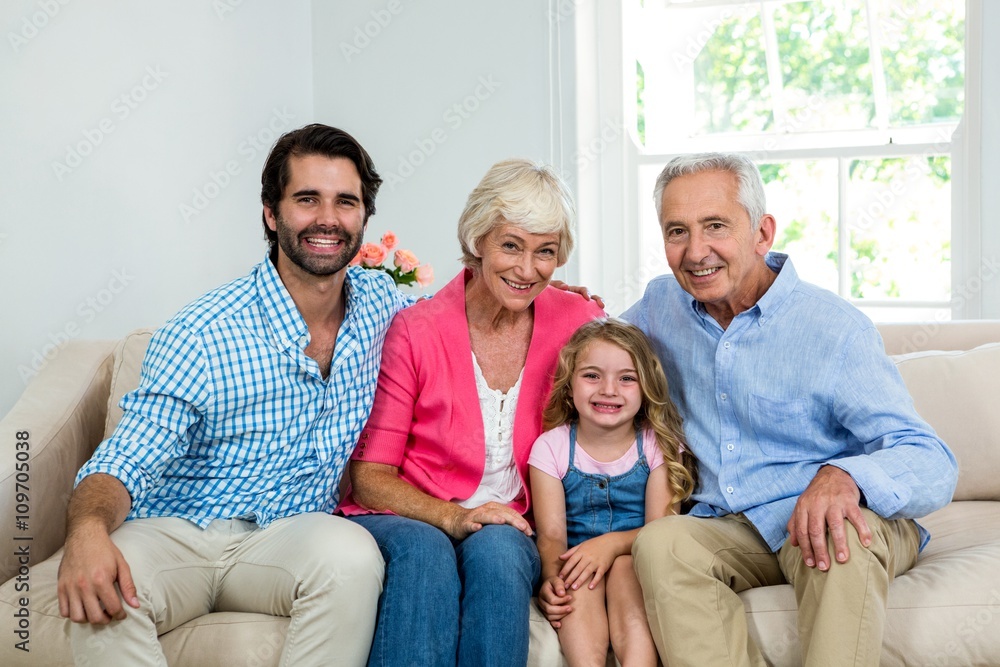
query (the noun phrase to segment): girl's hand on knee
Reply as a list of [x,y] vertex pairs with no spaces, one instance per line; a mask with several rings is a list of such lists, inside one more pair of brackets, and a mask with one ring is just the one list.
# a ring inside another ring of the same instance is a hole
[[570,549],[559,557],[566,562],[558,574],[572,591],[589,582],[589,589],[595,588],[620,554],[620,550],[614,533],[609,533],[588,540]]
[[565,583],[560,576],[553,576],[544,581],[540,588],[538,597],[541,610],[554,629],[558,629],[561,625],[560,621],[572,611],[570,604],[573,598],[567,591]]

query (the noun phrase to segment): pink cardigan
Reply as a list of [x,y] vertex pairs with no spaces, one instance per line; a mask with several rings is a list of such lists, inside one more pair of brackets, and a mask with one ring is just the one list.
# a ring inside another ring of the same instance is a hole
[[[401,478],[429,495],[449,502],[471,497],[482,479],[486,459],[484,425],[476,386],[468,324],[465,312],[465,285],[472,273],[466,269],[431,298],[397,313],[386,336],[378,385],[371,415],[351,459],[398,466]],[[526,360],[515,416],[513,438],[515,463],[527,494],[510,505],[522,515],[530,505],[527,463],[532,444],[542,431],[541,415],[551,387],[559,351],[579,325],[605,314],[597,305],[575,294],[548,287],[534,300],[534,328]],[[336,510],[348,516],[370,512],[355,503],[349,490]]]

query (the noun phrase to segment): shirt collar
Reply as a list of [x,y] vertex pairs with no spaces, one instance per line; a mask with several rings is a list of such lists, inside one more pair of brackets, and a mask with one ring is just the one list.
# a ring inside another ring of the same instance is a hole
[[[762,324],[777,311],[788,296],[792,293],[799,283],[799,279],[788,254],[776,252],[769,252],[765,257],[765,261],[768,267],[777,273],[776,279],[764,294],[750,310],[756,312],[758,316],[758,323]],[[714,322],[702,303],[691,297],[690,304],[693,312],[702,319],[707,319]]]
[[764,324],[771,316],[775,314],[784,302],[798,286],[799,279],[788,254],[776,252],[769,252],[765,257],[765,261],[770,269],[776,272],[777,276],[772,284],[755,306],[758,312],[758,324]]
[[289,293],[284,285],[268,252],[263,260],[256,268],[255,282],[265,322],[271,333],[275,344],[279,349],[284,350],[294,345],[301,348],[306,347],[303,341],[308,335],[307,326]]

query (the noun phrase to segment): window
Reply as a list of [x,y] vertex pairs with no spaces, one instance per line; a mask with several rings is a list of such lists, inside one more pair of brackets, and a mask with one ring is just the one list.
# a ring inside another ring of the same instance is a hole
[[[770,211],[779,221],[774,249],[790,253],[801,277],[840,294],[878,321],[951,318],[952,242],[951,188],[952,136],[964,112],[964,0],[625,0],[622,47],[627,62],[634,62],[636,86],[626,91],[626,108],[633,107],[638,145],[636,185],[645,202],[662,167],[675,154],[715,150],[748,152],[762,168]],[[658,273],[667,270],[652,206],[640,206],[639,246],[643,265],[658,264]]]

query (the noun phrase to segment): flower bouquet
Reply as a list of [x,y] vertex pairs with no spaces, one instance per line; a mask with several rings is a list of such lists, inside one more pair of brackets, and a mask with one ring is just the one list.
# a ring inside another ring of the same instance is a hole
[[[411,286],[415,284],[421,287],[426,287],[432,283],[434,279],[433,267],[428,264],[421,264],[412,251],[404,249],[397,249],[398,241],[397,236],[392,231],[386,231],[381,238],[380,243],[367,242],[362,245],[358,253],[351,261],[351,265],[359,265],[365,269],[380,270],[389,274],[397,285]],[[384,264],[391,251],[393,253],[392,268]]]

